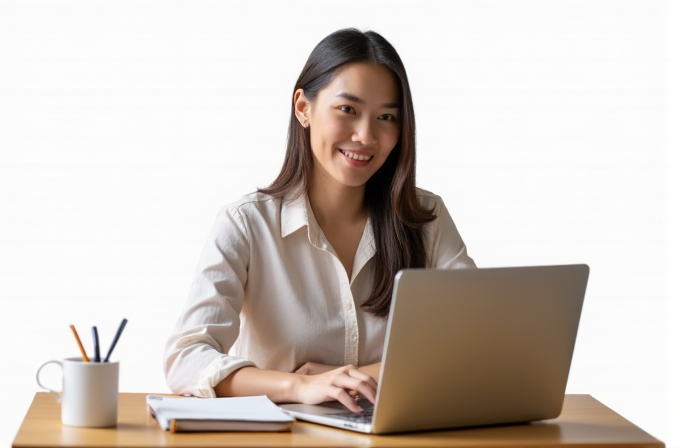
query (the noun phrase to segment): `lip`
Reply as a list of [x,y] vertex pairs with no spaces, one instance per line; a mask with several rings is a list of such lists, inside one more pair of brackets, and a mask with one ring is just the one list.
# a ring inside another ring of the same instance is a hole
[[339,151],[351,152],[351,153],[359,155],[368,156],[372,156],[371,152],[369,151],[364,150],[348,149],[342,148],[338,148]]
[[354,154],[368,156],[373,156],[367,151],[355,150],[351,150],[340,148],[338,148],[338,152],[340,152],[344,160],[351,165],[357,167],[365,167],[371,162],[372,158],[368,160],[364,161],[355,160],[343,154],[343,151],[348,152]]

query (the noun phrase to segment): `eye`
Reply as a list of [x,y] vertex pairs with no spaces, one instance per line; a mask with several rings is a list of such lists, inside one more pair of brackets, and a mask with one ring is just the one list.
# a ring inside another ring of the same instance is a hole
[[394,115],[390,114],[384,114],[377,118],[380,120],[391,121],[396,121],[396,117]]
[[346,106],[341,106],[337,108],[341,110],[344,112],[352,114],[356,114],[356,113],[353,107],[344,105]]

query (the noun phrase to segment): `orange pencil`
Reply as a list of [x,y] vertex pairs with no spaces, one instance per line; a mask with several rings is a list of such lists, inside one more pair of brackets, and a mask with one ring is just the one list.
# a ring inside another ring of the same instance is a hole
[[70,325],[70,327],[72,331],[80,350],[83,358],[83,361],[89,363],[90,361],[84,349],[74,325]]

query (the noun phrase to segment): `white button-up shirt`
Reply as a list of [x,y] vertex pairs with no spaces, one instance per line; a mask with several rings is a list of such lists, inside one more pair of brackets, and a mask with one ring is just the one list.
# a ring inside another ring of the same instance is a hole
[[[261,193],[253,193],[222,209],[219,213],[202,254],[188,300],[173,332],[167,342],[164,355],[165,376],[173,393],[215,398],[214,387],[232,372],[244,366],[256,366],[262,369],[292,372],[307,362],[335,365],[366,365],[381,361],[387,319],[376,317],[360,308],[373,290],[375,246],[370,218],[367,222],[356,253],[350,278],[315,219],[306,194],[293,201],[283,201]],[[466,248],[441,198],[419,188],[416,195],[423,206],[434,211],[437,218],[423,227],[428,267],[444,269],[475,267],[474,261],[467,255]]]

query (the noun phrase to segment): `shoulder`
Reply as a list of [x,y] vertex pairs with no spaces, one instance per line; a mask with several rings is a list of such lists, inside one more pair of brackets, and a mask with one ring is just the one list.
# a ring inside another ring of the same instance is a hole
[[427,210],[433,210],[433,214],[436,216],[438,215],[442,208],[444,208],[444,203],[441,197],[427,190],[422,189],[416,187],[416,196],[418,200],[420,206]]
[[245,195],[238,199],[220,208],[217,214],[216,219],[217,227],[223,231],[227,231],[224,229],[239,229],[238,233],[250,233],[248,229],[265,226],[266,227],[273,226],[277,219],[280,209],[281,200],[269,195],[258,192],[254,192]]
[[270,195],[258,192],[254,192],[244,195],[239,199],[221,208],[219,213],[222,214],[226,213],[228,214],[244,216],[251,216],[269,212],[269,211],[278,209],[282,201]]

